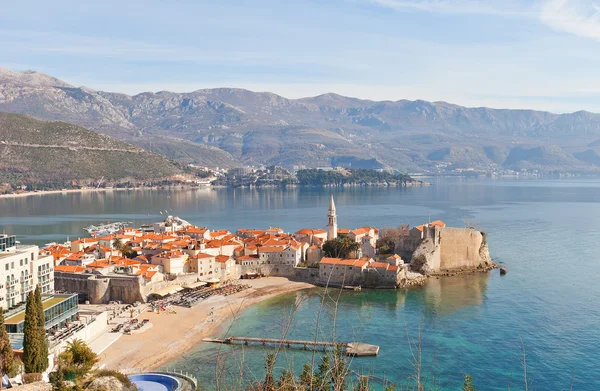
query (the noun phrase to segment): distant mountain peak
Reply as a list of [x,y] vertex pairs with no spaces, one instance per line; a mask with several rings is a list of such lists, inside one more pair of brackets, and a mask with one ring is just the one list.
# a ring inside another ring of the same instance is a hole
[[14,71],[4,68],[0,68],[0,84],[12,84],[33,87],[73,87],[73,86],[59,79],[37,71],[29,70],[20,72],[18,71]]

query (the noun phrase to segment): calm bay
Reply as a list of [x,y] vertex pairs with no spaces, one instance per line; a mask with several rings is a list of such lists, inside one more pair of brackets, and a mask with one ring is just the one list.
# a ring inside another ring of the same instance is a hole
[[[331,303],[325,307],[320,324],[315,324],[323,290],[319,288],[278,297],[246,309],[228,331],[235,335],[279,337],[287,311],[295,302],[302,301],[292,320],[289,337],[313,339],[318,326],[321,340],[331,335],[331,324],[336,321],[335,333],[339,340],[359,339],[382,347],[379,357],[354,359],[351,368],[374,375],[375,380],[385,378],[402,383],[412,372],[407,336],[414,340],[422,329],[423,361],[427,370],[434,367],[443,389],[459,390],[464,373],[470,373],[480,390],[523,389],[520,343],[525,347],[533,388],[539,390],[568,390],[573,379],[574,390],[600,390],[600,339],[597,334],[600,329],[600,262],[595,245],[600,234],[600,180],[503,180],[433,179],[432,186],[412,188],[283,189],[246,189],[142,190],[56,194],[0,199],[0,227],[4,232],[16,234],[20,242],[40,244],[86,236],[83,227],[110,221],[130,221],[135,225],[162,219],[168,214],[180,216],[194,224],[214,229],[263,228],[277,225],[290,232],[306,227],[325,227],[329,193],[335,193],[339,227],[415,225],[427,222],[428,214],[453,226],[473,225],[487,232],[490,251],[496,262],[508,268],[510,273],[502,277],[496,272],[429,280],[424,287],[397,291],[342,292],[336,314]],[[196,373],[203,384],[213,384],[215,379],[214,363],[218,354],[239,357],[239,350],[210,345],[200,345],[168,366]],[[260,378],[266,351],[252,347],[244,352],[246,369]],[[306,353],[286,353],[278,365],[299,368],[311,356]]]

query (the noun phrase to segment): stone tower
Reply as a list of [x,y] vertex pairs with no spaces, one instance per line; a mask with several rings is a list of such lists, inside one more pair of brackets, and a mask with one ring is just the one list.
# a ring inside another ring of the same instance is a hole
[[336,210],[333,195],[331,195],[330,203],[328,211],[327,237],[328,240],[331,240],[337,238],[337,221]]

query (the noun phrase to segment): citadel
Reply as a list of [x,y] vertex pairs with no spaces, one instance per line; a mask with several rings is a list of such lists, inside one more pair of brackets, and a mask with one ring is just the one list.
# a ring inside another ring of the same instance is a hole
[[[55,288],[60,291],[75,293],[83,300],[96,304],[120,301],[125,303],[144,302],[153,297],[163,297],[183,289],[217,284],[242,278],[253,278],[259,276],[278,276],[322,286],[380,288],[394,288],[405,287],[423,279],[428,275],[468,270],[488,270],[495,266],[490,257],[484,233],[472,228],[450,228],[439,220],[414,227],[396,239],[394,254],[379,254],[377,247],[380,231],[374,227],[363,227],[348,229],[338,227],[336,206],[332,195],[328,209],[326,229],[306,228],[289,234],[276,226],[265,229],[239,229],[235,233],[195,226],[177,217],[169,217],[164,221],[136,228],[123,227],[116,232],[104,236],[94,235],[62,244],[52,244],[39,251],[39,257],[52,260]],[[357,250],[343,258],[324,253],[324,244],[329,241],[343,238],[357,244]]]

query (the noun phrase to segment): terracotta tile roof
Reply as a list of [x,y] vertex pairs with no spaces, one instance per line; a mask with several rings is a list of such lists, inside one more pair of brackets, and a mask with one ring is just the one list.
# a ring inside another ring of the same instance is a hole
[[80,259],[84,254],[84,252],[74,252],[76,253],[72,253],[66,257],[66,260],[71,261],[76,261]]
[[205,228],[200,228],[196,226],[189,226],[178,232],[188,233],[199,234],[203,235],[208,230],[205,226]]
[[440,220],[435,220],[437,221],[430,222],[430,223],[414,227],[417,229],[422,232],[424,227],[428,225],[431,226],[435,227],[435,226],[443,228],[447,225],[442,221]]
[[215,257],[215,261],[218,262],[223,263],[227,262],[230,258],[229,256],[223,255],[219,255]]
[[216,256],[204,253],[198,253],[198,254],[192,257],[192,258],[197,259],[209,258],[213,258]]
[[146,270],[144,271],[151,270],[158,270],[158,265],[146,264],[140,264],[139,266],[140,270]]
[[98,239],[94,238],[82,238],[84,239],[79,239],[71,242],[72,246],[74,243],[75,245],[82,244],[90,244],[90,243],[94,244],[98,242]]
[[352,266],[363,267],[371,262],[370,258],[352,259],[330,258],[326,257],[321,259],[320,264],[329,265]]
[[310,229],[306,228],[300,230],[295,233],[297,235],[309,235],[322,234],[326,233],[326,231],[322,229]]
[[210,236],[214,238],[214,237],[223,236],[230,234],[230,232],[226,230],[221,230],[217,231],[214,231],[210,233]]
[[369,264],[369,267],[376,268],[380,268],[385,269],[387,270],[390,265],[389,263],[381,262],[373,262]]
[[239,261],[250,260],[258,260],[259,258],[259,256],[257,255],[245,255],[243,256],[237,257],[238,262]]
[[77,273],[81,273],[85,271],[87,267],[81,266],[76,266],[60,265],[54,267],[55,272],[60,272]]
[[346,234],[350,233],[350,229],[342,228],[338,228],[337,231],[338,234]]
[[370,232],[370,228],[366,227],[360,227],[362,228],[358,228],[351,231],[354,235],[360,235],[367,234]]
[[109,261],[104,259],[105,260],[98,260],[94,261],[86,266],[88,268],[104,268],[110,266]]

